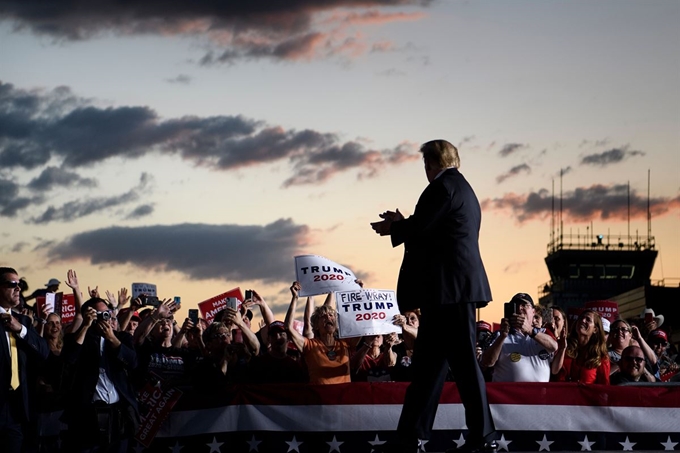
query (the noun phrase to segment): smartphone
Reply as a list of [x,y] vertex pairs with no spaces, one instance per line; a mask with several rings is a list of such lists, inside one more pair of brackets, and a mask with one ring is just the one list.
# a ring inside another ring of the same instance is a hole
[[252,299],[253,295],[253,291],[251,290],[245,290],[245,300],[247,300]]
[[516,314],[516,308],[517,310],[516,303],[514,302],[506,302],[504,305],[504,318],[510,321],[511,318],[513,314]]
[[160,304],[158,297],[154,296],[146,296],[144,302],[145,305],[153,307],[158,307]]
[[227,307],[236,310],[238,309],[238,299],[234,297],[230,297],[228,298],[227,299]]
[[174,304],[178,306],[181,304],[181,297],[179,296],[174,296]]
[[198,325],[198,309],[189,309],[188,312],[188,317],[191,322],[196,326]]
[[654,317],[652,313],[645,313],[645,324],[648,324],[654,321]]

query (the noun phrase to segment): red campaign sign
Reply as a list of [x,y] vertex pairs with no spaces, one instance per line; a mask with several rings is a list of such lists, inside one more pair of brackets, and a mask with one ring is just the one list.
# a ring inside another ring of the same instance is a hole
[[614,301],[604,300],[597,300],[585,303],[585,308],[590,309],[599,313],[602,318],[607,319],[610,323],[618,319],[619,315],[618,303]]
[[585,309],[586,308],[580,307],[569,307],[567,310],[567,316],[570,324],[577,321],[579,316]]
[[76,315],[76,307],[75,298],[73,294],[67,294],[63,295],[61,305],[61,312],[62,320],[61,318],[62,325],[67,325],[71,324],[74,320]]
[[239,287],[238,287],[199,303],[198,307],[203,317],[209,325],[211,323],[218,312],[226,308],[228,297],[234,297],[241,302],[243,301],[243,296]]
[[38,317],[45,320],[50,313],[56,313],[61,315],[61,319],[62,325],[66,325],[70,324],[74,321],[76,314],[76,308],[75,299],[73,294],[64,294],[60,292],[60,293],[51,294],[49,295],[50,301],[47,301],[47,296],[40,296],[36,298],[36,306]]
[[174,387],[168,388],[164,388],[162,379],[155,385],[147,380],[145,387],[138,393],[138,402],[143,411],[140,415],[141,422],[135,438],[139,443],[148,448],[158,432],[167,417],[182,395],[181,391]]

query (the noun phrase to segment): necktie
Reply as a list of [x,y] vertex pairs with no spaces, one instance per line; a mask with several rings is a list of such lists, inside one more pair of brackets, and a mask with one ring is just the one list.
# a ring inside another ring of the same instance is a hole
[[19,372],[18,355],[18,350],[16,344],[16,340],[15,336],[11,333],[9,333],[10,346],[11,362],[11,371],[12,373],[10,382],[12,389],[16,390],[20,384]]

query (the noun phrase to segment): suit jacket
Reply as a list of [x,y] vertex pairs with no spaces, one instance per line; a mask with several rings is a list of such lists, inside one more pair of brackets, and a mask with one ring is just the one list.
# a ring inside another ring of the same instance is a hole
[[390,232],[393,246],[406,245],[397,287],[397,300],[402,310],[458,303],[474,303],[482,307],[492,299],[489,284],[480,254],[478,241],[481,218],[481,209],[473,189],[457,169],[453,168],[447,170],[428,185],[419,198],[413,215],[406,219],[392,223]]
[[[29,389],[27,369],[29,360],[45,360],[50,352],[47,343],[34,329],[30,318],[24,315],[12,312],[12,315],[23,325],[27,328],[27,333],[23,340],[17,335],[15,336],[17,345],[20,383],[18,390],[21,392],[22,414],[27,420],[29,417]],[[9,346],[6,340],[6,331],[4,325],[0,324],[0,401],[4,403],[8,400],[9,390],[11,379],[11,362]]]
[[120,402],[131,408],[136,414],[138,410],[136,394],[128,376],[128,371],[137,368],[137,355],[134,348],[132,336],[125,332],[114,332],[121,343],[120,348],[113,348],[109,341],[105,341],[103,358],[100,354],[100,336],[93,332],[95,327],[91,326],[82,345],[75,343],[76,334],[69,335],[66,339],[62,353],[66,362],[72,365],[73,381],[71,390],[67,394],[67,405],[63,418],[66,423],[73,421],[74,417],[85,416],[93,406],[93,399],[99,375],[100,366],[104,367],[109,378],[115,387],[120,397]]

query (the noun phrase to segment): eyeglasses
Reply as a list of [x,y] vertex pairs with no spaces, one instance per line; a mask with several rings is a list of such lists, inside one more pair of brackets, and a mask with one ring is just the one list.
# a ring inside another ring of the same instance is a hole
[[625,327],[620,327],[622,328],[617,328],[611,329],[611,333],[618,333],[620,332],[625,334],[626,333],[630,333],[631,331],[629,328]]
[[636,364],[640,364],[645,361],[645,359],[640,357],[626,356],[624,357],[622,357],[622,359],[628,362],[633,362],[633,360]]
[[20,282],[18,281],[4,281],[3,280],[2,285],[8,288],[16,288],[20,286]]

